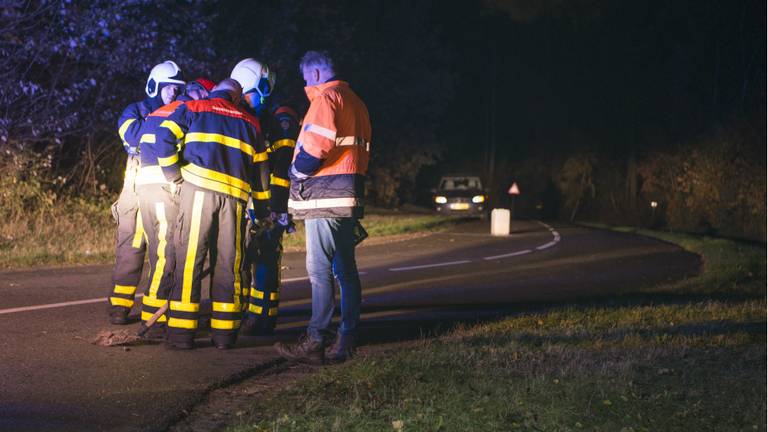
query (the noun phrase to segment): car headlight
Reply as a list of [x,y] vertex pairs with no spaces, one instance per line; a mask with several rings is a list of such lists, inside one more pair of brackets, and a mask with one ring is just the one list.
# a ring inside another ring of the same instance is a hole
[[434,199],[435,203],[439,204],[443,204],[447,203],[447,198],[443,196],[436,196]]
[[485,196],[483,195],[477,195],[472,198],[472,202],[475,203],[481,203],[485,201]]

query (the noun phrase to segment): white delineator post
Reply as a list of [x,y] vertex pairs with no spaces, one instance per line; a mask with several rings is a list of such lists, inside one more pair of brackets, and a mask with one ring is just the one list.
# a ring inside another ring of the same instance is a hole
[[510,210],[506,209],[493,209],[491,213],[491,235],[498,236],[505,236],[510,234],[510,218],[511,220]]

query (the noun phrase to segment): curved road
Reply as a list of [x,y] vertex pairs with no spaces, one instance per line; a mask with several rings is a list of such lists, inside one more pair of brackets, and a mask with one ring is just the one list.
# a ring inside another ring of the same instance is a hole
[[[303,268],[304,254],[288,253],[284,259],[281,317],[276,337],[241,337],[235,350],[221,352],[209,346],[189,352],[170,352],[157,345],[132,346],[128,349],[99,347],[88,343],[100,330],[114,328],[107,324],[105,294],[109,286],[111,266],[41,269],[0,273],[0,431],[86,431],[90,430],[135,431],[164,430],[212,389],[279,362],[270,345],[277,339],[292,339],[305,325],[310,313],[309,288]],[[487,223],[476,222],[461,224],[455,230],[397,243],[362,247],[357,252],[363,287],[362,343],[371,344],[391,339],[414,337],[443,323],[495,318],[538,305],[580,299],[612,296],[656,283],[696,274],[700,265],[699,258],[672,245],[639,236],[533,221],[513,221],[513,233],[507,237],[491,237]]]

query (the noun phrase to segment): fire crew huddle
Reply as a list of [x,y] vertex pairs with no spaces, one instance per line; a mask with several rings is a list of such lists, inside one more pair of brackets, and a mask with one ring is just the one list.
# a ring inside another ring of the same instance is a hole
[[[109,302],[109,321],[117,325],[129,324],[146,254],[149,261],[148,283],[141,298],[140,319],[151,326],[147,337],[164,340],[167,348],[177,350],[194,349],[199,320],[202,279],[210,276],[210,336],[216,349],[232,349],[239,335],[270,335],[274,331],[278,314],[283,234],[293,232],[293,218],[305,220],[308,276],[312,287],[312,316],[307,331],[295,345],[275,344],[276,351],[285,358],[316,363],[346,361],[353,353],[360,312],[361,287],[355,260],[355,230],[363,213],[363,186],[369,158],[371,129],[367,108],[346,82],[337,79],[335,64],[327,52],[309,51],[303,56],[300,66],[310,104],[299,132],[299,119],[293,108],[271,101],[276,77],[265,63],[248,57],[237,64],[228,77],[217,84],[205,77],[186,82],[178,65],[170,60],[152,68],[145,87],[146,99],[129,105],[118,120],[118,134],[128,155],[123,188],[111,211],[117,223],[116,260]],[[332,345],[331,320],[334,309],[334,279],[339,282],[341,322]]]

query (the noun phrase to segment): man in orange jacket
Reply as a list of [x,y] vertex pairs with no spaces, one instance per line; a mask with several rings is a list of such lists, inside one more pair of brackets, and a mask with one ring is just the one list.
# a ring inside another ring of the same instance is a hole
[[[312,287],[312,317],[305,336],[295,345],[275,344],[276,351],[285,358],[316,363],[345,361],[352,353],[360,315],[361,287],[355,259],[355,232],[359,218],[363,217],[364,182],[369,160],[371,128],[367,107],[351,89],[348,83],[337,78],[333,60],[327,52],[308,51],[301,60],[300,68],[307,85],[305,89],[310,102],[296,146],[290,172],[291,181],[288,208],[295,218],[305,220],[306,234],[306,265]],[[339,281],[341,305],[341,322],[334,345],[325,353],[326,338],[329,331],[334,308],[334,277]]]

